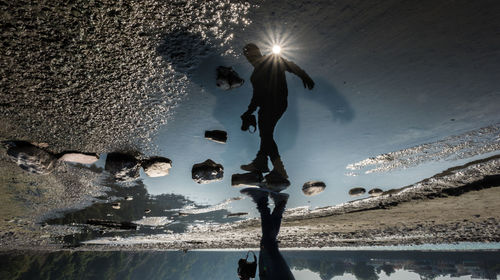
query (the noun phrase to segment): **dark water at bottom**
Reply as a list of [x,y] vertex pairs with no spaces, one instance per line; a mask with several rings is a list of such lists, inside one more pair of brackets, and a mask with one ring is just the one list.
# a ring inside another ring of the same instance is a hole
[[[101,252],[65,252],[50,253],[20,253],[0,254],[0,279],[170,279],[237,279],[237,261],[245,257],[246,251],[199,251],[127,252],[123,251]],[[284,256],[297,279],[385,279],[500,279],[500,251],[445,252],[397,251],[282,251]]]

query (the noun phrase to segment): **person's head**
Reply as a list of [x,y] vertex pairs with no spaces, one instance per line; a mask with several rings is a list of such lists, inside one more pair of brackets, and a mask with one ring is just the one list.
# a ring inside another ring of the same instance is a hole
[[243,53],[249,62],[253,64],[259,59],[263,56],[262,55],[259,48],[254,44],[252,43],[248,43],[243,49]]

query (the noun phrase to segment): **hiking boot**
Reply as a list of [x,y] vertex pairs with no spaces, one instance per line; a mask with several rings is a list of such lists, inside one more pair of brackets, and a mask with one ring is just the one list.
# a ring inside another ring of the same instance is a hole
[[283,176],[274,170],[265,176],[265,182],[264,187],[270,190],[275,192],[279,192],[289,187],[290,183],[288,179],[281,177]]
[[251,172],[258,172],[265,173],[269,172],[267,156],[259,156],[259,155],[250,163],[245,165],[242,165],[239,167],[243,170]]
[[252,198],[253,201],[257,204],[263,203],[267,203],[269,192],[267,190],[259,188],[246,188],[244,189],[243,189],[239,192],[241,193],[248,196]]
[[288,200],[289,196],[289,195],[285,193],[271,192],[270,194],[271,198],[274,202],[275,205],[279,205],[286,204]]
[[273,172],[278,173],[282,178],[287,179],[288,179],[288,176],[283,164],[283,163],[280,157],[278,157],[272,161],[273,167],[272,173]]

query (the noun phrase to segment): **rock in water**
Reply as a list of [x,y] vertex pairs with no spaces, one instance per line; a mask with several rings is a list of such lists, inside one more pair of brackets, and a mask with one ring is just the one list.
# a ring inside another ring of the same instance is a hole
[[244,82],[244,80],[230,67],[219,66],[216,70],[217,74],[217,78],[216,83],[217,87],[218,87],[224,90],[227,90],[241,86]]
[[262,173],[258,172],[249,172],[247,173],[237,174],[233,174],[231,178],[231,182],[232,186],[248,185],[253,186],[259,186],[261,183],[263,179]]
[[316,195],[324,191],[326,187],[326,185],[324,182],[320,181],[309,181],[304,184],[302,188],[303,193],[307,196],[311,196]]
[[379,196],[383,193],[383,190],[382,190],[378,188],[374,188],[372,189],[367,193],[374,197]]
[[78,163],[83,164],[91,164],[96,162],[99,158],[100,157],[96,154],[79,153],[73,152],[68,152],[59,157],[59,161],[68,162]]
[[134,156],[128,154],[118,153],[109,153],[107,156],[105,166],[105,170],[111,174],[119,181],[131,181],[137,179],[140,175],[139,171],[140,167],[139,162]]
[[192,178],[196,183],[201,184],[205,184],[213,182],[222,180],[223,176],[223,166],[214,162],[214,161],[208,159],[202,163],[194,164],[192,168]]
[[159,177],[164,176],[169,174],[169,170],[172,166],[172,162],[170,159],[162,157],[152,157],[142,162],[142,166],[146,174],[151,177]]
[[226,131],[218,130],[213,130],[209,131],[205,131],[205,138],[213,141],[219,143],[225,144],[227,140],[227,133]]
[[354,196],[358,196],[362,195],[367,191],[363,188],[361,187],[357,187],[355,188],[351,188],[353,189],[349,190],[349,195]]
[[7,154],[11,160],[15,162],[19,166],[23,169],[29,172],[37,174],[49,174],[54,168],[56,164],[56,157],[52,154],[42,149],[27,142],[23,141],[7,141],[3,143],[5,143],[7,150]]

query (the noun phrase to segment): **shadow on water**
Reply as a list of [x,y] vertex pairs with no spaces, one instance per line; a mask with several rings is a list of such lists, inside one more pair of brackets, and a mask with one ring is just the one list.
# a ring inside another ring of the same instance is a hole
[[[236,137],[240,145],[229,147],[224,152],[223,159],[229,158],[236,153],[244,153],[253,156],[257,151],[258,137],[250,137],[240,131],[241,122],[239,117],[246,110],[252,96],[252,86],[250,82],[250,77],[254,67],[242,56],[238,58],[230,58],[222,57],[219,50],[200,36],[185,30],[180,29],[165,35],[157,49],[158,54],[178,72],[186,74],[191,82],[203,88],[203,92],[192,92],[188,93],[188,99],[195,99],[204,94],[211,96],[214,100],[212,116],[223,128],[229,132],[230,138]],[[288,73],[287,78],[289,91],[288,98],[288,108],[279,122],[276,129],[276,135],[279,140],[280,151],[285,152],[293,148],[300,131],[299,123],[302,118],[307,118],[307,116],[301,116],[299,112],[302,106],[301,99],[306,99],[313,103],[313,107],[325,108],[329,113],[331,118],[323,121],[344,124],[351,122],[355,116],[354,110],[348,101],[334,84],[322,77],[312,77],[315,82],[315,88],[311,91],[304,89],[300,78]],[[216,67],[221,66],[231,66],[245,81],[244,86],[226,91],[217,88],[215,84],[216,76]],[[241,51],[246,42],[241,42],[240,46],[234,49]],[[313,108],[308,108],[312,116],[315,112]],[[305,69],[312,73],[314,69]]]
[[[196,279],[236,279],[235,272],[237,268],[236,260],[244,256],[244,252],[122,252],[73,252],[64,251],[51,253],[5,254],[0,255],[0,279],[7,279]],[[336,276],[353,277],[358,280],[379,279],[402,279],[398,272],[416,273],[423,279],[434,279],[441,276],[446,276],[450,279],[464,279],[460,276],[470,276],[477,279],[496,279],[500,273],[498,262],[500,252],[430,252],[408,251],[286,251],[282,253],[293,271],[310,270],[321,279],[331,279]]]
[[[238,217],[230,216],[230,212],[224,209],[204,212],[205,206],[199,205],[181,195],[172,194],[150,195],[142,181],[138,180],[124,184],[118,182],[104,170],[94,165],[89,166],[79,165],[78,168],[85,168],[100,174],[100,184],[110,189],[105,197],[100,197],[90,206],[80,210],[67,213],[63,217],[47,220],[46,223],[54,225],[58,224],[71,225],[81,228],[80,233],[63,237],[61,241],[68,246],[77,246],[80,242],[101,237],[119,236],[123,237],[140,234],[156,234],[168,232],[178,233],[183,232],[195,221],[214,222],[222,223],[240,220]],[[199,213],[185,214],[185,208],[199,210]],[[118,202],[120,207],[115,207]]]

